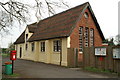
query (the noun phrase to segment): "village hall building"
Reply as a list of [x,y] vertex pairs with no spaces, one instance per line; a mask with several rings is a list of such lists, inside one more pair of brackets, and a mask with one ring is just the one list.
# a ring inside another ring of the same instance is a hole
[[102,41],[105,40],[104,36],[102,32],[95,16],[89,3],[90,2],[87,2],[83,4],[65,11],[47,18],[35,23],[28,25],[27,26],[23,33],[21,34],[15,42],[15,48],[17,51],[17,58],[18,58],[35,61],[42,62],[46,63],[59,65],[64,66],[68,66],[68,54],[71,55],[68,51],[68,49],[74,48],[78,50],[78,61],[83,61],[83,54],[84,47],[90,47],[94,46],[94,47],[98,46],[102,46]]

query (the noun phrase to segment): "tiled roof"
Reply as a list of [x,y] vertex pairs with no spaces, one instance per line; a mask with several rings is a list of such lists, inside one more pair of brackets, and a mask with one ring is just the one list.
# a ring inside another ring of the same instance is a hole
[[[15,42],[14,44],[24,43],[25,41],[25,31],[24,31]],[[34,23],[26,26],[28,27],[30,33],[34,33],[36,28],[37,28],[37,23]]]
[[[47,18],[38,22],[39,23],[34,23],[30,25],[28,25],[29,31],[29,32],[33,32],[33,34],[29,39],[28,41],[30,42],[35,41],[49,39],[58,38],[71,36],[70,35],[76,25],[77,22],[80,18],[85,9],[88,7],[91,13],[96,25],[102,39],[103,40],[105,39],[98,23],[89,3],[87,3],[89,2],[85,3],[76,7],[70,9],[61,13],[55,15]],[[22,40],[21,42],[23,42]]]
[[27,26],[29,30],[29,32],[34,33],[36,28],[37,28],[37,22],[34,23]]
[[25,31],[24,31],[15,42],[14,44],[18,44],[26,42],[25,41]]
[[35,32],[32,36],[28,41],[34,41],[48,39],[54,38],[65,37],[69,36],[73,27],[75,26],[76,22],[81,14],[83,10],[87,4],[86,2],[85,4],[83,4],[79,6],[73,8],[63,12],[55,15],[53,16],[40,21],[37,26],[38,26]]

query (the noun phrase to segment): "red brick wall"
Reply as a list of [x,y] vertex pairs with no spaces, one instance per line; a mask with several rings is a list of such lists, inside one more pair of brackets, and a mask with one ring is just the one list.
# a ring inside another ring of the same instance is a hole
[[[86,28],[84,27],[88,26],[89,30],[91,29],[89,28],[93,28],[94,30],[94,46],[102,46],[102,38],[101,38],[99,33],[94,22],[88,9],[86,9],[85,12],[87,12],[89,15],[89,17],[86,19],[83,14],[80,21],[79,20],[71,35],[70,36],[70,41],[71,39],[70,43],[70,47],[73,48],[79,48],[79,26],[83,26],[83,28]],[[88,22],[86,26],[86,24],[87,19],[88,19]],[[84,29],[83,29],[83,30],[84,30]]]
[[[86,26],[88,26],[90,32],[90,28],[94,29],[94,46],[102,46],[102,38],[101,38],[99,33],[93,20],[92,17],[88,9],[85,10],[85,12],[87,12],[88,13],[89,17],[86,19],[83,14],[80,21],[78,21],[78,23],[76,24],[76,26],[73,31],[72,34],[70,35],[70,46],[71,48],[78,48],[79,49],[79,26],[82,26],[83,27],[83,32],[85,29]],[[83,61],[83,54],[78,53],[78,62],[82,62]],[[87,25],[86,25],[86,21],[88,21]],[[90,41],[90,39],[89,40]],[[88,19],[88,20],[87,19]],[[89,45],[90,46],[90,45]]]

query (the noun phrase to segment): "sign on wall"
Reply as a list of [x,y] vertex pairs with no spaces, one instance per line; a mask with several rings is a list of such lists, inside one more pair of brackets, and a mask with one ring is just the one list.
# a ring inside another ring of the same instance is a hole
[[114,48],[113,51],[113,58],[119,58],[120,60],[120,48]]
[[106,48],[95,48],[95,55],[102,56],[106,56]]

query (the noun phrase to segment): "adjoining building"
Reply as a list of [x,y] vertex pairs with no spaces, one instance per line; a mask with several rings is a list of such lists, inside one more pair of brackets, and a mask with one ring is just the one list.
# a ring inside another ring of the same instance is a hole
[[67,49],[74,48],[78,50],[78,62],[82,62],[83,60],[83,47],[102,46],[102,41],[105,40],[104,36],[102,32],[95,16],[89,3],[87,2],[83,4],[65,11],[63,12],[39,21],[38,23],[35,23],[28,25],[24,31],[16,41],[15,44],[14,42],[17,52],[17,58],[25,59],[30,60],[42,62],[47,63],[60,65],[64,66],[68,66],[68,54],[70,55]]

